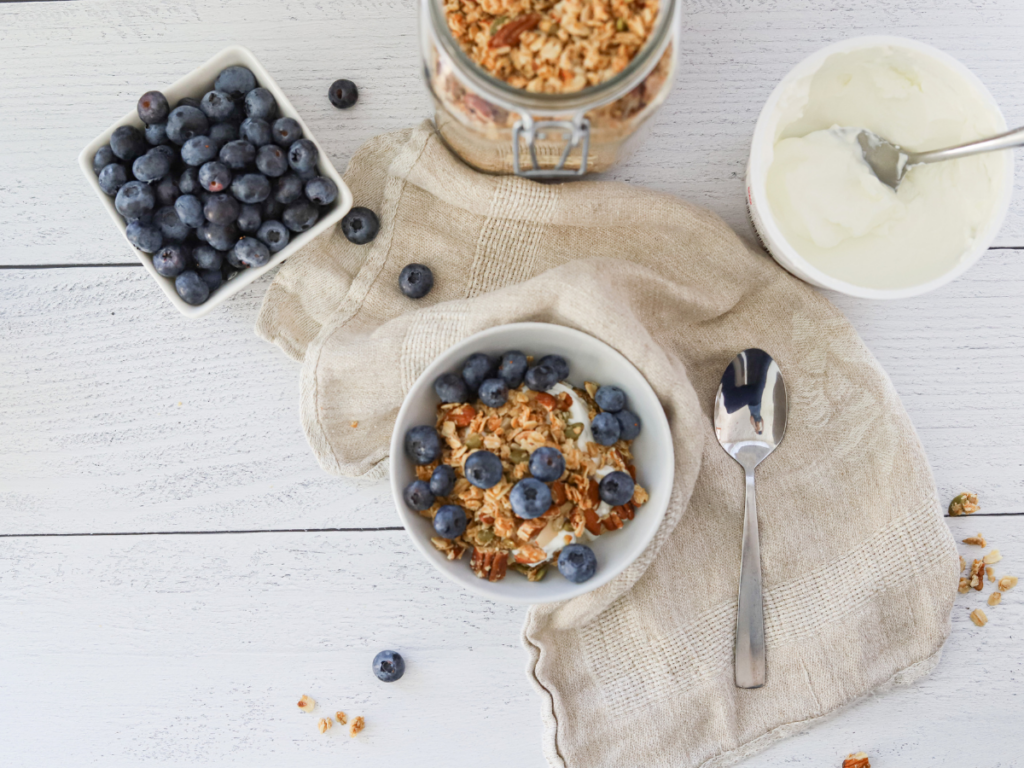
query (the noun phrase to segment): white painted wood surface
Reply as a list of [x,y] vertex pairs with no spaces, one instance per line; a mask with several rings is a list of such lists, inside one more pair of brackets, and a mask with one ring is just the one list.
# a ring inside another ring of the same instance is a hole
[[[142,91],[171,82],[229,43],[245,44],[267,65],[316,131],[339,170],[366,138],[425,118],[430,109],[419,75],[414,12],[408,0],[91,2],[0,4],[0,268],[0,305],[0,766],[305,765],[542,766],[537,698],[525,682],[518,636],[523,612],[457,593],[416,555],[402,531],[280,531],[393,527],[398,521],[384,485],[362,486],[321,473],[308,450],[297,420],[297,368],[250,330],[267,282],[258,283],[205,321],[191,324],[172,312],[139,267],[27,269],[39,265],[119,264],[134,258],[99,209],[74,162],[80,147],[124,112]],[[688,0],[678,80],[644,147],[609,176],[671,192],[711,208],[749,236],[741,184],[750,130],[772,86],[796,61],[824,44],[855,34],[900,33],[935,44],[966,62],[992,91],[1011,125],[1024,124],[1024,8],[1018,1]],[[980,529],[1004,554],[1001,573],[1024,561],[1024,415],[1019,384],[1024,368],[1024,221],[1019,193],[994,251],[954,286],[914,301],[878,304],[831,295],[890,374],[922,437],[944,497],[967,487],[979,490],[987,517],[949,520],[958,540]],[[1024,765],[1015,724],[1021,717],[1023,585],[978,629],[966,617],[984,598],[973,593],[957,599],[951,639],[937,672],[914,686],[866,701],[748,762],[749,766],[838,766],[844,753],[864,748],[876,767]],[[292,706],[300,693],[369,720],[366,733],[354,741],[336,729],[325,739]],[[406,651],[410,671],[399,686],[378,684],[367,667],[383,646]],[[326,86],[341,75],[360,83],[360,104],[344,114],[328,106]],[[270,533],[187,534],[268,529]]]

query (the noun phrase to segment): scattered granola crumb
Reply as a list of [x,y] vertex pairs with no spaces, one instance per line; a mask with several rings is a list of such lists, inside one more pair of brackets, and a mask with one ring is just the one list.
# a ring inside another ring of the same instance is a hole
[[337,711],[335,716],[339,724],[343,725],[347,724],[347,717],[344,711]]
[[970,545],[975,545],[979,546],[983,548],[987,546],[986,540],[983,535],[979,531],[975,536],[971,536],[964,539],[963,543]]
[[970,571],[970,586],[979,592],[983,589],[984,579],[984,564],[982,560],[974,559]]
[[950,503],[948,509],[949,516],[958,516],[966,514],[972,514],[980,510],[977,495],[969,492],[965,492],[956,496]]
[[983,562],[987,565],[993,564],[998,562],[1002,559],[1000,553],[998,549],[993,549],[983,557]]
[[1001,592],[1005,592],[1011,589],[1017,585],[1018,581],[1017,577],[1008,575],[999,579],[998,588]]
[[959,585],[958,589],[959,593],[964,594],[970,591],[970,584],[969,580],[965,577],[960,577],[959,581]]
[[985,570],[986,576],[989,582],[995,582],[994,569],[992,566],[986,566]]
[[842,768],[871,768],[867,754],[863,752],[858,752],[856,753],[851,753],[843,762]]
[[350,726],[350,737],[354,737],[365,728],[365,719],[361,716],[357,716],[352,722]]
[[359,423],[358,421],[353,421],[350,423],[350,427],[354,429],[358,427]]
[[986,614],[979,608],[971,612],[970,617],[975,624],[980,627],[984,626],[988,620]]
[[966,567],[966,563],[964,557],[960,555],[959,559],[960,563],[960,572],[962,573]]
[[998,605],[1001,601],[1002,592],[996,591],[989,596],[988,601],[988,605],[993,606]]
[[330,717],[322,718],[318,721],[317,726],[320,733],[326,733],[332,726],[332,721]]
[[316,702],[307,695],[303,695],[297,705],[301,712],[311,712],[316,706]]

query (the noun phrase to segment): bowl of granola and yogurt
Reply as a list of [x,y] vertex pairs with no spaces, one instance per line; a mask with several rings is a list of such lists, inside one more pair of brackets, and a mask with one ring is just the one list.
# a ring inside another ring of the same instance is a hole
[[656,395],[638,370],[615,350],[594,337],[566,327],[541,323],[518,323],[485,330],[448,349],[427,368],[409,391],[397,418],[391,445],[391,485],[400,517],[417,548],[447,577],[488,598],[525,605],[565,600],[604,585],[635,560],[647,546],[664,517],[672,482],[674,461],[669,425]]

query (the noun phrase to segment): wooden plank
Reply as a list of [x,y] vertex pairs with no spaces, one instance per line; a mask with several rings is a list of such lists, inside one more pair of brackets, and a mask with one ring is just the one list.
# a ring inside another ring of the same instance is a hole
[[[539,701],[523,675],[525,655],[517,640],[524,610],[485,602],[451,585],[425,563],[402,533],[213,535],[0,539],[0,734],[5,766],[75,765],[136,766],[152,760],[168,766],[338,766],[428,765],[454,768],[491,764],[541,768]],[[967,616],[992,590],[960,596],[954,609],[952,634],[940,665],[931,676],[910,687],[867,700],[748,762],[769,768],[838,766],[841,754],[860,749],[870,752],[874,764],[943,766],[1010,765],[1019,757],[1012,724],[1024,716],[1024,699],[1016,694],[1024,663],[1017,649],[1024,612],[1024,584],[997,607],[985,607],[990,623],[977,629]],[[1019,517],[951,522],[958,539],[980,528],[1005,556],[998,573],[1024,572],[1024,525]],[[369,727],[354,741],[336,727],[325,738],[316,732],[312,717],[296,713],[294,702],[303,692],[315,697],[323,711],[365,715]],[[371,657],[382,648],[398,648],[409,660],[406,678],[392,685],[377,682],[370,670]]]
[[[20,116],[0,126],[4,146],[0,164],[0,265],[123,262],[133,256],[93,198],[74,161],[81,147],[129,109],[141,92],[173,82],[224,46],[238,42],[252,49],[288,94],[341,170],[357,147],[373,135],[413,124],[432,112],[421,78],[415,13],[412,4],[398,0],[323,3],[316,0],[239,4],[220,0],[141,4],[123,0],[103,3],[34,3],[0,5],[0,70],[4,75],[0,114]],[[793,64],[826,43],[857,34],[897,32],[942,47],[971,67],[994,93],[1011,125],[1024,124],[1024,49],[1020,45],[1024,6],[1011,0],[969,4],[916,0],[895,6],[877,0],[824,3],[819,0],[700,0],[687,3],[677,82],[668,102],[652,123],[646,143],[608,176],[673,193],[716,211],[741,232],[751,235],[744,204],[743,176],[753,124],[772,88]],[[343,75],[360,84],[360,105],[343,113],[330,106],[325,95],[328,84]],[[1024,209],[1013,206],[997,245],[1024,245]],[[59,48],[61,56],[42,54]]]
[[[186,321],[166,303],[141,268],[0,271],[0,324],[7,338],[0,354],[0,435],[0,533],[47,533],[373,527],[399,524],[385,485],[363,486],[322,473],[311,455],[297,419],[297,365],[250,331],[268,277],[201,322]],[[991,251],[969,277],[929,296],[902,303],[869,302],[833,296],[892,378],[919,431],[944,499],[969,488],[980,494],[984,513],[1022,513],[1024,484],[1018,465],[1024,446],[1024,415],[1015,383],[1024,372],[1024,260],[1017,251]]]

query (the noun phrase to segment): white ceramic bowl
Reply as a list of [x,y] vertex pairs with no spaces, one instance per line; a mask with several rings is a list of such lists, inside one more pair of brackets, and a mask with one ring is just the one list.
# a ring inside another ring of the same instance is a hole
[[890,36],[866,36],[849,39],[826,47],[800,62],[779,83],[762,109],[754,131],[746,175],[747,206],[756,231],[766,249],[778,263],[793,274],[814,285],[858,297],[872,299],[902,299],[923,294],[951,282],[969,269],[989,247],[1000,230],[1008,210],[1013,190],[1014,160],[1012,151],[1004,151],[1005,165],[1003,185],[986,227],[975,238],[973,247],[944,274],[916,285],[897,289],[882,289],[860,286],[829,275],[808,262],[787,242],[776,221],[767,197],[766,186],[767,173],[772,161],[780,105],[798,81],[812,76],[832,54],[883,46],[908,49],[938,60],[965,79],[998,117],[1001,129],[1005,131],[1005,121],[995,100],[977,77],[961,63],[949,55],[931,46],[906,38]]
[[[212,293],[203,305],[193,306],[185,302],[177,295],[173,280],[159,275],[153,267],[151,257],[125,241],[174,306],[186,317],[197,318],[206,314],[273,268],[339,221],[352,208],[352,194],[317,140],[283,92],[250,51],[241,46],[232,46],[221,51],[198,68],[168,87],[161,89],[171,105],[187,96],[200,98],[211,89],[218,74],[227,66],[240,65],[250,68],[260,85],[269,90],[277,101],[280,115],[294,118],[301,125],[304,137],[313,141],[319,151],[318,167],[320,174],[332,180],[338,187],[338,198],[329,208],[322,210],[321,217],[311,229],[292,237],[288,245],[276,254],[262,267],[245,269]],[[92,167],[93,157],[98,149],[108,143],[113,131],[124,124],[143,129],[144,125],[133,106],[133,110],[101,134],[83,149],[79,157],[80,167],[121,233],[125,235],[127,224],[114,207],[114,200],[102,191]]]
[[[470,337],[447,350],[431,363],[410,389],[397,417],[390,448],[390,481],[399,516],[417,549],[445,576],[464,587],[492,600],[520,604],[535,604],[565,600],[590,591],[608,582],[634,561],[648,545],[662,521],[667,507],[674,474],[673,444],[666,416],[653,390],[637,369],[619,353],[594,337],[568,327],[538,323],[516,323],[492,328]],[[533,583],[510,569],[505,579],[494,583],[475,577],[469,566],[471,551],[464,554],[461,560],[450,561],[429,542],[434,533],[431,521],[406,507],[402,499],[403,488],[415,478],[415,466],[404,451],[404,434],[415,425],[435,425],[438,401],[432,384],[441,373],[459,371],[468,356],[479,351],[495,356],[514,349],[539,357],[548,354],[560,354],[570,362],[570,383],[582,388],[584,381],[618,385],[628,394],[629,406],[641,419],[642,432],[632,445],[638,481],[650,494],[650,499],[621,530],[603,534],[587,544],[592,547],[599,562],[595,576],[581,584],[570,583],[551,565],[543,580]]]

